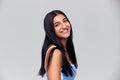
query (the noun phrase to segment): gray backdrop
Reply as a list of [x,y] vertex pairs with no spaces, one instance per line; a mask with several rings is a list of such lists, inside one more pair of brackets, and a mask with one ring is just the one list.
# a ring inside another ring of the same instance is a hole
[[38,73],[40,67],[41,61],[41,57],[40,53],[44,38],[43,21],[44,18],[46,14],[47,13],[52,10],[57,9],[64,11],[72,23],[74,35],[74,42],[78,63],[79,67],[78,68],[77,75],[75,80],[120,80],[120,67],[120,32],[120,0],[0,0],[0,80],[45,80],[36,74]]

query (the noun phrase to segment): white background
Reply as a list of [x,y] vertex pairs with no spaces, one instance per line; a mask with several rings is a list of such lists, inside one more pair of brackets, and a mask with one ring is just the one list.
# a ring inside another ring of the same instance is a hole
[[43,20],[45,16],[48,12],[52,10],[57,9],[61,10],[66,13],[66,14],[70,20],[73,28],[74,42],[77,58],[79,67],[78,67],[76,79],[74,80],[120,80],[120,76],[119,78],[120,72],[120,37],[120,0],[0,0],[0,80],[45,80],[39,76],[38,77],[38,72],[40,68],[41,62],[41,48],[43,43],[44,37]]

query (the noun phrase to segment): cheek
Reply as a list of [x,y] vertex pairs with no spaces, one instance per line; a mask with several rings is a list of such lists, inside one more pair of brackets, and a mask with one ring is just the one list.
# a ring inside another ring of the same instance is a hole
[[69,28],[71,32],[71,25],[69,23]]
[[56,36],[59,32],[59,28],[57,27],[58,28],[54,28]]
[[70,23],[65,24],[70,27],[68,28],[72,28],[71,27]]
[[56,27],[54,27],[55,32],[59,32],[61,27],[61,25],[60,25]]

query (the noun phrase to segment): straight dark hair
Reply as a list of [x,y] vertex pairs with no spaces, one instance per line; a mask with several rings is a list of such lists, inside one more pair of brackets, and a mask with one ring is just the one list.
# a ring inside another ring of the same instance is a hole
[[68,61],[67,60],[66,56],[65,55],[65,51],[64,47],[61,42],[59,38],[57,37],[55,33],[53,20],[55,16],[58,16],[56,15],[61,14],[65,16],[69,22],[71,27],[71,30],[70,35],[67,40],[67,48],[68,54],[72,62],[75,66],[77,69],[78,64],[77,66],[77,61],[74,48],[73,41],[72,36],[73,38],[72,34],[73,35],[72,31],[72,27],[70,22],[67,17],[62,11],[58,10],[54,10],[50,12],[45,16],[44,21],[44,23],[45,37],[44,42],[42,47],[41,56],[41,67],[39,71],[39,75],[41,75],[43,77],[46,71],[45,70],[45,65],[44,67],[45,62],[45,58],[46,52],[48,49],[50,44],[52,44],[56,46],[50,53],[49,57],[48,58],[48,67],[53,53],[53,52],[56,48],[60,50],[62,53],[62,64],[63,62],[62,67],[62,74],[63,72],[66,76],[70,75],[71,77],[73,73],[72,72],[71,67]]

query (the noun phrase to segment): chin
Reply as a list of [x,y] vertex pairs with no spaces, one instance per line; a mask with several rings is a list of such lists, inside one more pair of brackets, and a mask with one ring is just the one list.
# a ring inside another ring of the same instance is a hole
[[62,36],[61,39],[66,39],[71,35],[65,35],[67,36]]

